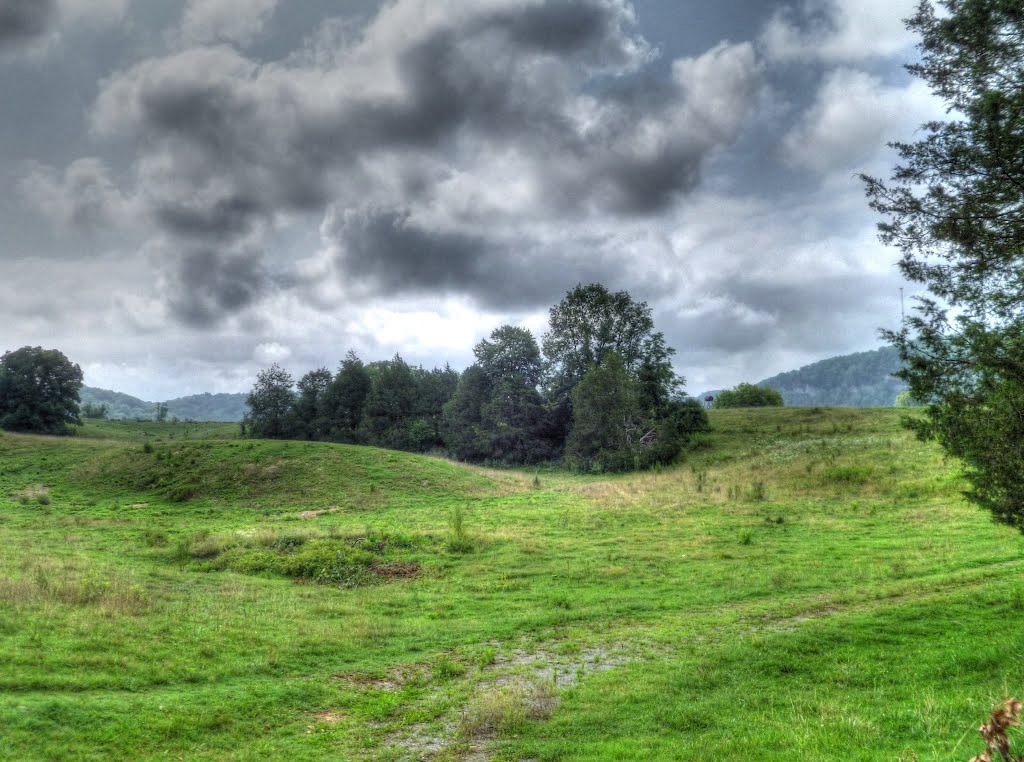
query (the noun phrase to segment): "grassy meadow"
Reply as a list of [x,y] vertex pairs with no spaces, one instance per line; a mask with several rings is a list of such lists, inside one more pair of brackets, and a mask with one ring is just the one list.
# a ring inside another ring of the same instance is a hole
[[233,424],[89,422],[80,436],[63,439],[0,434],[0,759],[369,760],[923,760],[966,760],[983,749],[974,730],[998,699],[1024,691],[1024,538],[964,502],[958,466],[902,429],[896,409],[786,408],[711,412],[712,427],[677,466],[625,477],[479,469],[409,454],[330,444],[241,440]]

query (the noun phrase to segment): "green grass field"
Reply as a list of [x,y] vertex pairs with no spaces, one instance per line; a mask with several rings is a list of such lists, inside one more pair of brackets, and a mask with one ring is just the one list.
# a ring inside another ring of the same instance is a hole
[[897,410],[793,409],[712,412],[713,432],[697,443],[681,465],[640,475],[580,477],[558,472],[489,471],[402,453],[337,445],[239,440],[234,425],[91,422],[77,438],[0,435],[0,759],[723,760],[893,760],[966,760],[982,750],[975,729],[997,699],[1024,691],[1024,540],[964,501],[957,465],[902,430]]

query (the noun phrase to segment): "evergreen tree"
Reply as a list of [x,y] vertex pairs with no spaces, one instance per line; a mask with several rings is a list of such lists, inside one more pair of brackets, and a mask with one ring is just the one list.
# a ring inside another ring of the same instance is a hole
[[359,430],[364,407],[372,385],[370,375],[362,362],[355,352],[350,350],[342,362],[338,372],[323,395],[324,416],[328,423],[327,438],[332,441],[346,443],[360,443]]
[[373,363],[367,367],[371,378],[371,387],[364,406],[360,429],[360,434],[364,442],[369,445],[401,450],[413,450],[411,428],[417,408],[417,384],[412,369],[397,353],[392,360]]
[[612,350],[605,354],[602,365],[592,365],[572,391],[573,415],[572,428],[566,443],[566,459],[575,469],[617,471],[633,469],[639,441],[645,434],[639,401],[638,385],[629,373],[621,356]]
[[462,373],[452,399],[443,408],[442,435],[445,446],[454,458],[472,462],[482,462],[493,458],[492,435],[489,424],[485,423],[484,408],[492,401],[493,383],[487,373],[478,365],[473,364]]
[[864,176],[872,207],[884,217],[880,227],[882,240],[901,249],[900,269],[907,279],[925,285],[929,292],[899,332],[885,333],[907,364],[900,374],[909,384],[912,398],[928,403],[926,418],[915,418],[911,424],[923,438],[933,438],[966,464],[972,499],[992,512],[996,519],[1024,530],[1024,390],[1024,119],[1024,6],[1017,0],[941,0],[939,13],[925,0],[907,26],[920,35],[921,62],[907,67],[944,100],[953,117],[923,125],[924,137],[916,142],[893,144],[901,158],[889,182]]
[[326,368],[319,368],[305,374],[298,382],[298,393],[295,403],[295,412],[300,435],[309,440],[322,440],[328,438],[331,423],[327,407],[327,392],[333,380],[331,372]]

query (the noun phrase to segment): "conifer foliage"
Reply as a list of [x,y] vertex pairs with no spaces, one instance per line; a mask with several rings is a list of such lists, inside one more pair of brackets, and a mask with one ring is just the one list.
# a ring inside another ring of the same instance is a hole
[[997,520],[1024,529],[1024,355],[1024,7],[1019,0],[942,0],[939,11],[925,0],[906,24],[920,35],[921,62],[907,67],[947,103],[949,119],[924,124],[922,140],[893,144],[901,159],[888,182],[864,176],[872,207],[882,215],[881,238],[901,250],[900,268],[906,279],[923,284],[929,292],[899,331],[884,334],[899,350],[908,367],[899,374],[909,383],[912,398],[927,403],[927,416],[912,423],[922,437],[936,439],[950,453],[964,460],[972,487],[970,498],[993,513]]

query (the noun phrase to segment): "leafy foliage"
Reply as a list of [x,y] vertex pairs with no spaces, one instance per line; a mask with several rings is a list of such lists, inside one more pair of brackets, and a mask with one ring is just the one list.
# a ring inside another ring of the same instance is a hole
[[908,381],[914,398],[928,402],[928,418],[911,423],[921,437],[935,439],[966,463],[974,501],[991,511],[998,520],[1024,529],[1024,461],[1018,453],[1024,400],[1024,215],[1024,7],[1008,0],[942,0],[940,13],[924,1],[907,26],[920,35],[921,62],[907,68],[926,82],[957,116],[923,125],[925,137],[917,142],[894,144],[901,158],[889,182],[864,177],[872,208],[882,214],[881,238],[901,250],[900,270],[907,279],[926,285],[929,293],[899,332],[885,332],[908,366],[899,374]]
[[571,391],[592,366],[600,366],[613,351],[632,375],[644,368],[645,378],[658,389],[646,391],[666,399],[683,383],[672,370],[670,358],[676,352],[665,345],[663,333],[655,332],[650,307],[644,302],[634,302],[626,291],[612,292],[598,283],[573,288],[561,302],[550,309],[550,328],[543,338],[543,351],[548,363],[550,396],[556,402],[571,395]]
[[17,350],[6,352],[0,359],[0,428],[13,431],[49,434],[67,434],[69,424],[80,425],[79,406],[83,374],[81,368],[59,351],[27,346]]
[[264,438],[293,438],[298,432],[298,418],[293,408],[296,398],[291,375],[275,363],[258,374],[256,384],[246,400],[250,410],[243,423],[245,430],[253,436]]

